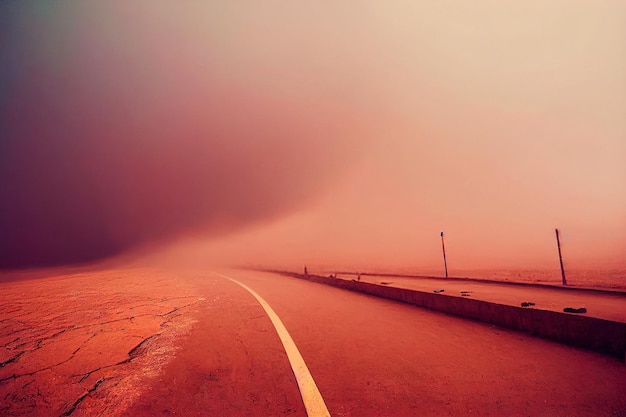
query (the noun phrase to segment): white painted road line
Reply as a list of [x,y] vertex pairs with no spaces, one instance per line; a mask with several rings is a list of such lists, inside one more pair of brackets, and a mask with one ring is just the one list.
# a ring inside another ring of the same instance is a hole
[[275,328],[286,352],[297,382],[308,417],[330,417],[330,414],[320,393],[302,357],[290,335],[280,319],[268,303],[258,294],[253,290],[244,284],[230,277],[217,273],[213,272],[214,274],[229,280],[237,284],[245,289],[257,299],[269,317]]

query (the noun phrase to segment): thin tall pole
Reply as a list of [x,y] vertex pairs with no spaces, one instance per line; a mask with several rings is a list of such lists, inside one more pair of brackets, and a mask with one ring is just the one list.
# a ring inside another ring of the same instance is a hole
[[567,285],[566,277],[563,263],[561,250],[560,239],[559,230],[555,228],[555,231],[557,243],[559,258],[561,273],[562,279],[562,283],[563,285]]
[[448,272],[446,256],[444,238],[444,233],[442,230],[440,235],[442,243],[443,259],[444,259],[445,273],[446,278],[448,278]]

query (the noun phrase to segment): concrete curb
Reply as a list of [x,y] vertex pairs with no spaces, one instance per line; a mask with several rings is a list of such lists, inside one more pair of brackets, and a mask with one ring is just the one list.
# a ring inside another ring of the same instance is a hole
[[340,279],[308,274],[304,275],[296,273],[273,271],[289,276],[401,302],[452,315],[479,321],[522,332],[573,346],[590,350],[619,358],[626,362],[626,323],[578,315],[531,308],[524,308],[473,299],[380,285],[371,283]]

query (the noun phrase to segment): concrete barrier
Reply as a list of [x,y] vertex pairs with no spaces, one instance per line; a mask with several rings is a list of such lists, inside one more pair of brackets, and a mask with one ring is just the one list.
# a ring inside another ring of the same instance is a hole
[[281,272],[282,274],[315,282],[401,302],[456,316],[467,318],[530,334],[536,336],[613,356],[626,360],[626,323],[578,315],[531,308],[524,308],[479,300],[387,286],[364,282],[313,275]]

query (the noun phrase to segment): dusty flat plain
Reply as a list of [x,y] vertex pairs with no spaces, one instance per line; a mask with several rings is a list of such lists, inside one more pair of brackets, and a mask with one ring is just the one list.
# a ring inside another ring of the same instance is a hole
[[[0,283],[0,415],[73,416],[103,415],[118,416],[247,416],[306,415],[286,354],[266,314],[255,299],[240,286],[206,270],[172,270],[156,268],[130,268],[45,276]],[[490,326],[297,279],[259,272],[225,271],[258,292],[276,311],[295,341],[333,416],[487,415],[496,416],[626,416],[626,367],[615,359]]]

